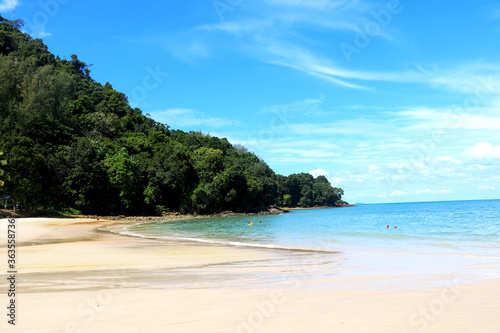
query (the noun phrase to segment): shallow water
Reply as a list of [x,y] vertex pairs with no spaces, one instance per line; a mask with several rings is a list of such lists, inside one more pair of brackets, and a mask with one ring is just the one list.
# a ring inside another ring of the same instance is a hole
[[335,276],[349,277],[366,276],[387,276],[394,275],[414,277],[426,274],[439,274],[450,277],[457,276],[477,279],[500,277],[500,200],[481,201],[466,201],[361,205],[357,207],[307,210],[297,210],[290,214],[261,216],[247,216],[169,221],[157,223],[146,223],[124,226],[114,231],[126,235],[159,239],[178,240],[234,246],[266,248],[290,253],[284,259],[288,266],[303,262],[310,276],[318,279]]
[[[143,237],[178,239],[231,245],[341,252],[362,252],[369,251],[425,253],[457,253],[486,256],[500,256],[500,199],[486,201],[467,201],[362,205],[357,207],[307,210],[297,210],[290,214],[263,216],[246,216],[196,219],[190,220],[140,224],[126,227],[121,233]],[[252,227],[247,224],[253,222]]]

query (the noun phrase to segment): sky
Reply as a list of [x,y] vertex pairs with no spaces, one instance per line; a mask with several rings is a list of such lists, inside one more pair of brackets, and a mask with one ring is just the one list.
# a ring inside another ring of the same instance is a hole
[[310,0],[220,0],[150,1],[0,0],[0,15],[10,19],[24,19],[24,31],[44,40],[52,53],[69,60],[73,53],[90,66],[92,78],[103,84],[108,82],[129,97],[130,104],[175,129],[201,131],[243,145],[263,159],[275,172],[286,175],[302,172],[326,176],[334,186],[345,189],[344,199],[352,203],[377,203],[500,198],[500,5],[499,1],[403,0],[376,1]]

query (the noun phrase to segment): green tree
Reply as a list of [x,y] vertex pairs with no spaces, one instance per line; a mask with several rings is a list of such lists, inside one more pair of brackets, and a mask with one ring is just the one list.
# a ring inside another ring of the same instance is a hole
[[[4,166],[7,165],[7,161],[5,160],[0,159],[0,183],[0,188],[3,187],[5,183],[3,179],[5,173]],[[0,152],[0,158],[3,154],[3,152]]]
[[126,151],[108,158],[105,163],[109,179],[111,184],[119,193],[120,200],[125,210],[131,212],[135,211],[136,212],[140,211],[142,207],[143,197],[142,176],[140,173],[139,160],[131,155],[130,157]]
[[189,202],[189,196],[196,184],[196,174],[192,166],[189,161],[188,155],[183,146],[175,142],[166,142],[155,147],[154,153],[147,169],[148,179],[148,185],[144,191],[145,201],[151,208],[160,205],[171,209],[178,210]]
[[87,138],[79,138],[75,143],[59,152],[59,165],[62,182],[61,186],[66,198],[68,205],[73,206],[85,212],[92,213],[107,213],[116,212],[119,208],[119,191],[110,184],[107,169],[105,163],[105,149],[100,146],[98,142],[93,142]]
[[6,173],[5,182],[5,192],[12,197],[15,209],[18,204],[22,204],[26,208],[30,207],[34,195],[41,190],[41,172],[45,167],[45,158],[40,152],[40,147],[35,144],[31,139],[20,136],[6,135],[2,137],[1,147],[5,154],[6,162],[4,172]]
[[292,196],[290,194],[287,194],[283,195],[283,203],[282,201],[283,206],[284,206],[288,207],[292,205],[292,200],[291,202]]
[[199,180],[203,183],[210,183],[215,177],[218,173],[222,171],[223,165],[223,152],[218,149],[209,148],[205,147],[200,147],[195,151],[191,154],[193,161],[193,166],[198,176]]

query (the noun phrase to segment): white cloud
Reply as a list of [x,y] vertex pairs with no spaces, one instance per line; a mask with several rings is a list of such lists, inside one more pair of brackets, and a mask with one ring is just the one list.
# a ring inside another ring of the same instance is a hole
[[496,116],[498,113],[498,106],[469,108],[465,109],[459,105],[439,108],[428,108],[424,107],[414,108],[396,112],[386,112],[389,114],[393,114],[399,117],[403,124],[408,124],[408,129],[417,130],[427,130],[431,131],[442,130],[481,130],[500,131],[500,117]]
[[330,173],[322,169],[315,169],[317,170],[310,171],[309,174],[310,174],[315,178],[316,178],[321,175],[324,176],[328,176],[329,174]]
[[168,125],[174,128],[181,126],[194,126],[205,125],[211,127],[220,127],[232,125],[236,123],[231,120],[223,118],[210,117],[203,113],[195,110],[182,108],[174,108],[163,111],[159,111],[154,113],[155,119]]
[[290,6],[304,8],[311,8],[323,10],[335,8],[346,2],[344,1],[339,1],[317,0],[266,0],[265,2],[276,5],[285,6]]
[[331,183],[336,184],[342,183],[346,181],[346,179],[339,177],[331,177],[330,180]]
[[36,26],[38,27],[34,27],[33,31],[31,32],[31,36],[34,38],[42,38],[49,37],[53,34],[51,33],[46,31],[44,26]]
[[370,165],[369,168],[370,171],[374,171],[378,169],[377,165]]
[[242,34],[249,33],[263,32],[267,29],[271,28],[273,24],[272,20],[266,19],[250,19],[252,20],[226,22],[215,24],[206,24],[199,27],[198,29],[202,31],[212,32],[216,32],[218,31],[230,34],[241,36]]
[[[321,110],[321,106],[323,102],[323,99],[309,98],[304,100],[287,104],[267,106],[263,107],[262,110],[263,113],[271,113],[279,116],[281,115],[285,117],[293,117],[300,113],[301,116],[306,115],[324,115],[325,113]],[[283,122],[288,123],[288,119],[281,119]]]
[[496,190],[496,188],[492,186],[486,185],[482,186],[479,186],[478,188],[483,191],[494,190]]
[[[462,165],[463,163],[460,159],[451,157],[452,156],[440,156],[435,158],[439,161],[446,162],[448,162],[459,165]],[[430,158],[427,160],[429,161],[432,159]]]
[[467,149],[464,153],[465,156],[470,158],[477,159],[496,159],[500,158],[500,146],[494,146],[487,142],[477,142],[474,146]]
[[359,118],[357,119],[338,120],[333,122],[311,123],[291,124],[287,126],[287,130],[292,133],[306,135],[355,135],[360,137],[365,136],[378,138],[379,139],[393,137],[395,132],[395,128],[381,120],[372,120]]
[[17,0],[2,0],[4,1],[0,2],[0,12],[4,12],[9,11],[14,9],[19,5],[19,1]]
[[176,44],[174,43],[170,44],[169,47],[173,55],[184,60],[189,60],[194,57],[208,57],[211,53],[207,44],[203,42],[199,41],[192,41],[184,44],[184,42]]
[[327,157],[338,157],[339,154],[329,150],[325,149],[310,149],[290,148],[281,148],[276,148],[268,149],[269,154],[285,157],[294,156],[300,158],[310,158],[321,159]]
[[403,196],[408,195],[408,193],[403,191],[394,191],[389,195],[393,197],[396,196]]
[[451,193],[451,191],[443,189],[444,190],[431,190],[430,188],[426,188],[426,189],[407,191],[407,192],[399,190],[393,191],[390,195],[391,197],[406,196],[412,195],[431,194],[447,194]]
[[430,79],[430,83],[437,86],[441,86],[456,91],[469,94],[475,94],[476,98],[483,99],[487,95],[498,91],[500,87],[500,82],[498,74],[500,71],[499,65],[485,63],[481,61],[475,61],[477,62],[466,63],[456,66],[450,66],[447,68],[435,68],[431,71],[420,68]]

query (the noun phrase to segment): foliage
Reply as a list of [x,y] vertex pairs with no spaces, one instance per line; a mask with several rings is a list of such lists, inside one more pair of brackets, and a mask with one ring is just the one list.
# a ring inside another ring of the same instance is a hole
[[[3,179],[5,172],[6,171],[2,168],[7,164],[7,162],[6,160],[2,160],[0,159],[0,188],[4,186],[5,183]],[[4,153],[0,151],[0,158],[3,154]]]
[[11,197],[16,205],[73,212],[113,214],[158,214],[169,211],[208,213],[226,210],[243,211],[253,208],[273,205],[300,206],[335,205],[343,193],[341,189],[333,188],[325,177],[314,178],[304,173],[287,176],[277,175],[265,162],[242,146],[199,132],[186,132],[173,130],[143,114],[140,109],[130,107],[126,95],[115,90],[109,83],[102,85],[91,78],[89,67],[74,54],[70,60],[56,58],[39,39],[34,39],[21,31],[22,21],[10,21],[0,17],[0,150],[4,152],[0,166],[1,185],[5,197]]

